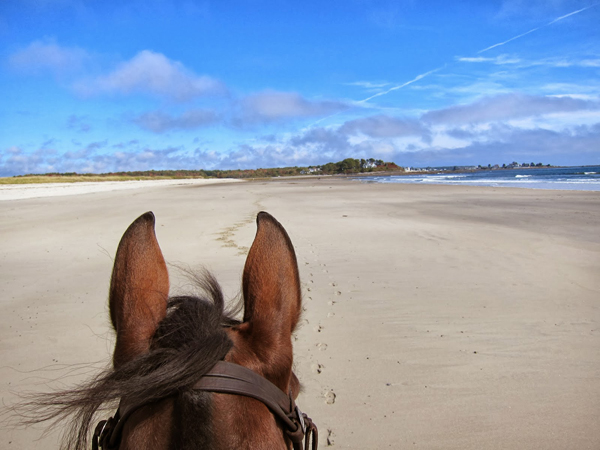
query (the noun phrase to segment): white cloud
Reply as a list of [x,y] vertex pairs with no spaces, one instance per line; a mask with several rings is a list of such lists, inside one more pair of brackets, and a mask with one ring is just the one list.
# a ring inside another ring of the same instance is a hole
[[344,110],[349,106],[339,101],[315,100],[307,100],[298,93],[273,91],[269,90],[247,96],[240,101],[241,115],[234,119],[234,125],[240,126],[251,125],[257,123],[266,123],[299,118],[303,118],[319,116],[330,114]]
[[504,54],[493,57],[481,57],[483,56],[475,57],[456,57],[456,60],[460,62],[477,63],[482,63],[486,62],[498,65],[517,64],[521,62],[521,59]]
[[226,89],[222,82],[208,76],[199,76],[190,71],[180,62],[171,60],[162,54],[145,50],[140,52],[131,59],[121,64],[114,70],[108,74],[91,80],[81,81],[75,85],[76,90],[83,95],[107,94],[149,94],[177,101],[188,101],[200,96],[225,94]]
[[559,95],[571,95],[575,98],[578,98],[578,95],[588,95],[596,97],[600,97],[600,82],[594,80],[587,83],[548,83],[541,86],[542,91],[555,93],[562,93]]
[[20,147],[16,146],[12,146],[7,149],[7,152],[12,154],[13,155],[17,155],[21,153],[22,153],[22,149]]
[[11,176],[17,174],[28,174],[56,172],[100,173],[123,171],[145,170],[167,168],[172,169],[194,167],[198,167],[199,161],[197,157],[184,151],[178,147],[155,148],[141,147],[135,151],[106,151],[107,142],[92,142],[86,146],[60,154],[42,149],[32,152],[20,151],[10,155],[4,156],[0,152],[0,176]]
[[380,82],[360,81],[356,81],[358,82],[353,82],[345,83],[343,84],[350,86],[356,86],[371,90],[372,89],[377,89],[385,87],[389,85],[391,83],[385,82]]
[[589,68],[593,68],[600,67],[600,59],[594,58],[588,58],[578,57],[580,58],[561,56],[563,57],[555,57],[529,61],[525,60],[519,61],[519,67],[532,67],[539,66],[543,67],[560,68],[578,67]]
[[14,53],[8,59],[9,66],[14,70],[32,74],[37,74],[49,72],[55,75],[61,75],[78,72],[90,58],[89,54],[83,49],[76,47],[63,47],[51,41],[34,41],[29,46]]
[[475,63],[486,62],[493,62],[495,58],[481,57],[456,57],[457,60],[461,62],[471,62]]
[[442,126],[433,127],[431,141],[427,142],[417,136],[373,138],[366,135],[356,136],[347,134],[343,126],[336,128],[317,127],[285,138],[272,138],[247,144],[241,144],[222,153],[206,149],[187,150],[184,146],[158,148],[142,145],[135,141],[125,144],[110,145],[107,141],[93,142],[64,153],[44,149],[28,152],[19,147],[13,146],[0,153],[0,176],[57,171],[62,172],[106,172],[157,169],[203,168],[210,169],[247,168],[322,164],[347,158],[379,158],[410,166],[480,164],[531,161],[556,164],[585,164],[600,163],[600,117],[596,116],[597,121],[590,120],[588,124],[562,127],[558,123],[548,129],[549,124],[542,121],[530,123],[516,121],[474,125],[463,125],[453,128]]
[[518,94],[506,94],[493,97],[485,97],[470,104],[450,107],[443,109],[430,111],[422,116],[423,121],[435,124],[454,124],[473,123],[505,120],[556,113],[600,108],[600,101],[589,101],[566,97],[549,97]]
[[600,67],[600,59],[584,59],[579,62],[582,67],[596,67],[594,68]]
[[600,67],[600,59],[596,58],[578,58],[565,56],[540,59],[527,60],[517,57],[503,54],[495,57],[485,57],[481,56],[473,57],[456,57],[455,59],[460,62],[473,63],[490,63],[496,65],[515,65],[521,68],[541,66],[557,68],[576,67],[586,67],[593,68]]

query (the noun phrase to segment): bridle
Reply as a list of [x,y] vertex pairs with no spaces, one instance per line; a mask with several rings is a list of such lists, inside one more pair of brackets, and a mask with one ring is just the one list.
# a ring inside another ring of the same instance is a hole
[[[192,390],[197,390],[246,396],[256,399],[265,404],[284,426],[286,434],[292,442],[294,450],[302,450],[302,442],[304,441],[304,449],[308,450],[310,441],[312,436],[312,450],[316,450],[318,445],[318,431],[316,426],[309,417],[298,408],[292,396],[291,392],[287,395],[267,379],[242,366],[224,361],[218,361],[214,367],[192,386]],[[146,404],[129,405],[122,400],[115,416],[99,422],[93,435],[92,450],[118,450],[122,430],[126,421],[134,412]]]
[[[204,375],[192,386],[193,390],[239,395],[250,397],[260,401],[267,406],[274,415],[279,419],[285,430],[286,434],[292,442],[294,450],[302,450],[302,444],[304,440],[304,450],[308,450],[312,436],[312,450],[316,450],[318,445],[318,431],[316,426],[309,417],[298,408],[291,393],[286,394],[267,379],[240,365],[219,360],[211,370]],[[100,421],[96,427],[92,441],[92,450],[118,450],[123,427],[127,419],[137,410],[147,404],[140,404],[132,405],[122,400],[114,417]]]

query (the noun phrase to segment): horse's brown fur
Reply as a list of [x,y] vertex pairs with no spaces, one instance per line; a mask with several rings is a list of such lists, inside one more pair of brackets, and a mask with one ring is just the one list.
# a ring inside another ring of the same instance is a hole
[[[296,396],[300,386],[292,371],[293,353],[291,335],[298,322],[301,306],[301,292],[296,257],[290,240],[285,230],[274,218],[266,213],[259,213],[257,220],[258,230],[247,259],[243,274],[244,317],[242,322],[227,328],[225,332],[233,345],[224,360],[242,365],[265,377],[285,392],[293,391]],[[147,212],[132,224],[122,238],[115,260],[110,290],[110,311],[117,338],[113,359],[115,368],[132,361],[150,351],[153,338],[162,319],[166,316],[169,281],[166,266],[154,233],[154,216]],[[281,427],[265,405],[251,398],[221,394],[208,394],[212,399],[210,406],[210,445],[217,449],[270,449],[291,447]],[[169,398],[137,410],[128,422],[123,433],[121,449],[136,449],[151,448],[159,450],[173,448],[175,440],[173,434],[181,431],[185,424],[175,423],[182,399]],[[194,424],[188,417],[186,423]]]

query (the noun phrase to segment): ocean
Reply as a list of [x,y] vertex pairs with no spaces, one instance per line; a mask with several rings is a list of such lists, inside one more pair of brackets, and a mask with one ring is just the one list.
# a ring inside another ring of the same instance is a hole
[[428,184],[468,185],[538,189],[574,190],[591,191],[600,191],[600,166],[579,166],[573,167],[523,168],[488,170],[479,170],[474,172],[464,173],[445,172],[438,174],[426,174],[412,173],[408,175],[382,175],[364,176],[357,179],[363,182],[372,183],[393,183]]

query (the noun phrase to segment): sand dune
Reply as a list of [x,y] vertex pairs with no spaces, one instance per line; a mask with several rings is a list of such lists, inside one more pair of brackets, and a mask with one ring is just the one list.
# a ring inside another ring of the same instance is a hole
[[[297,404],[320,426],[321,448],[377,449],[382,448],[462,449],[600,449],[600,362],[598,324],[600,317],[600,192],[548,191],[452,186],[378,185],[330,178],[201,185],[169,186],[0,202],[0,265],[2,293],[0,300],[0,389],[5,406],[16,400],[15,392],[64,387],[89,376],[94,371],[80,363],[108,365],[113,341],[107,314],[106,296],[114,252],[124,229],[140,214],[151,209],[157,216],[157,235],[167,261],[192,267],[205,266],[215,273],[230,298],[239,292],[241,271],[255,232],[255,213],[266,209],[285,226],[296,248],[302,279],[305,311],[294,343],[296,370],[305,387]],[[0,447],[10,449],[57,449],[58,433],[51,433],[40,439],[42,428],[15,429],[4,426],[0,430]],[[172,266],[173,292],[185,292],[190,285]]]

